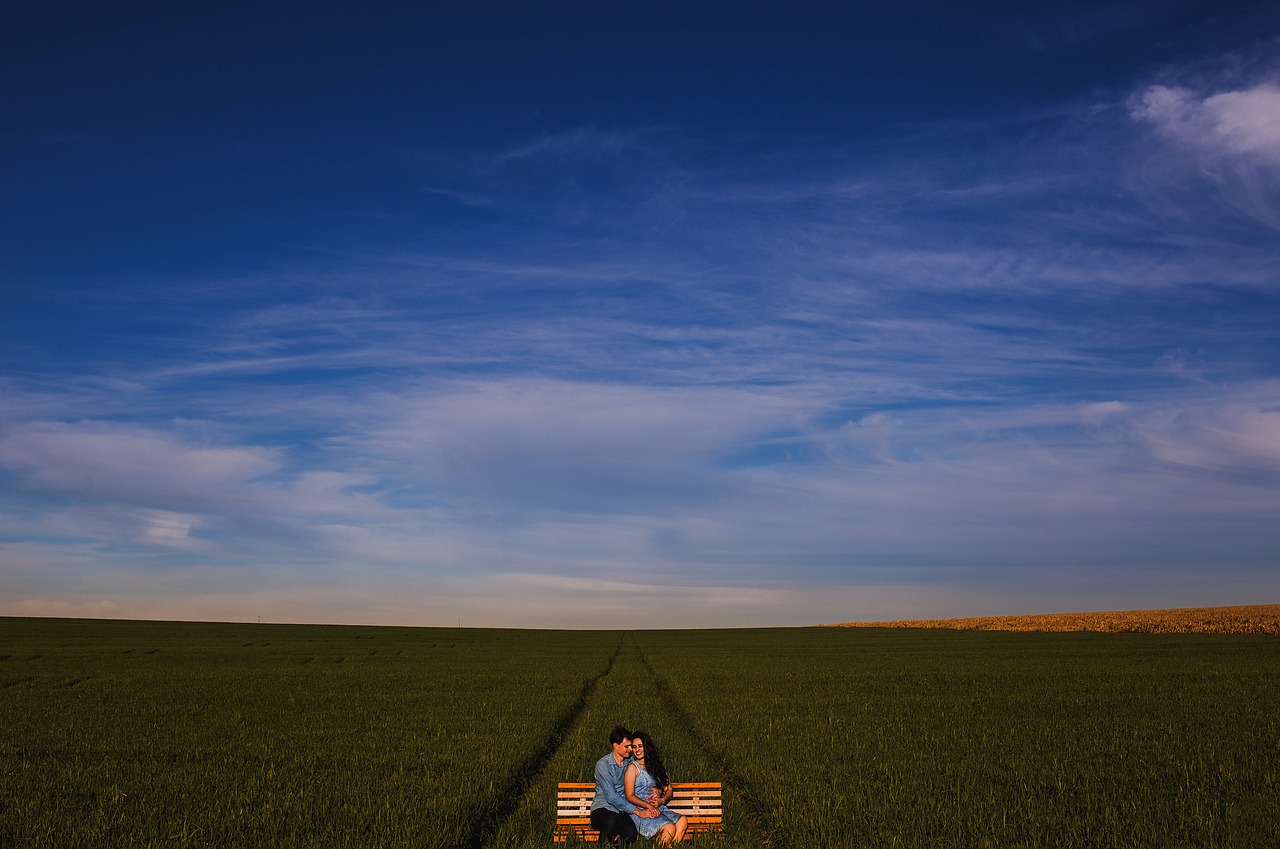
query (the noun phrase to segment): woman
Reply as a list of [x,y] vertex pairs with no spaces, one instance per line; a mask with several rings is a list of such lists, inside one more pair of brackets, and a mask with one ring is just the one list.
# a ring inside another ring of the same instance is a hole
[[688,826],[687,818],[666,806],[673,796],[673,790],[659,751],[646,732],[635,732],[633,739],[632,761],[624,771],[624,787],[627,800],[637,807],[658,811],[657,817],[642,817],[632,812],[631,816],[640,834],[648,838],[656,838],[661,845],[682,841]]

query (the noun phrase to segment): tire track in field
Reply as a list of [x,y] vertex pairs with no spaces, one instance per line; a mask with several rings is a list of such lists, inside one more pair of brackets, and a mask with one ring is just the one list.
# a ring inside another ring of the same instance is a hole
[[664,706],[680,724],[708,759],[723,776],[723,783],[727,789],[732,789],[753,828],[763,836],[762,846],[785,846],[784,832],[775,823],[768,807],[763,803],[749,781],[738,771],[729,757],[706,737],[674,694],[665,679],[659,674],[646,655],[632,633],[632,642],[643,664],[653,678],[655,687]]
[[603,671],[584,682],[578,697],[557,719],[541,746],[520,764],[509,779],[490,796],[491,802],[476,815],[471,831],[460,845],[466,849],[485,849],[501,831],[503,825],[520,807],[524,798],[574,728],[598,686],[599,682],[611,673],[623,647],[625,634],[610,657]]

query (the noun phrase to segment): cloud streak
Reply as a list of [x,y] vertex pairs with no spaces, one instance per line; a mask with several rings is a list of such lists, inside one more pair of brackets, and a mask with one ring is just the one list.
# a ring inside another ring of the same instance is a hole
[[1150,128],[1160,143],[1152,149],[1142,166],[1145,180],[1159,187],[1151,194],[1159,210],[1172,215],[1193,196],[1197,186],[1206,186],[1220,205],[1274,232],[1280,225],[1280,73],[1272,62],[1244,63],[1248,71],[1218,75],[1228,77],[1227,83],[1201,73],[1170,74],[1170,80],[1149,85],[1131,97],[1129,107],[1133,120]]

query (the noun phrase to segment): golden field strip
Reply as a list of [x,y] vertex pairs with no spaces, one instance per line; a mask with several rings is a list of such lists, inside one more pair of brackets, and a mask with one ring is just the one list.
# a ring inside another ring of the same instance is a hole
[[1118,633],[1186,633],[1280,635],[1280,604],[1261,605],[1069,613],[872,622],[839,623],[833,627],[933,628],[961,630],[1049,632],[1092,631]]

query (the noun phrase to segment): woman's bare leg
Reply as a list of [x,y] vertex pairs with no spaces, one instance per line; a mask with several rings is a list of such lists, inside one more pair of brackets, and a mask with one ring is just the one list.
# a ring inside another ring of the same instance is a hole
[[674,833],[673,842],[679,842],[683,840],[688,826],[688,818],[682,815],[674,825]]
[[656,839],[659,844],[665,846],[679,839],[675,837],[676,829],[676,825],[668,823],[662,827],[656,835]]

